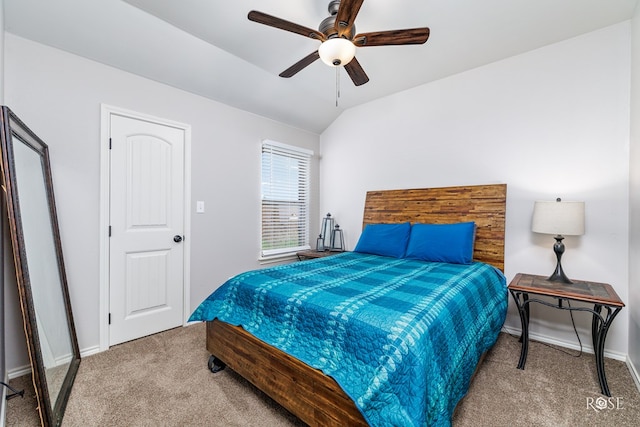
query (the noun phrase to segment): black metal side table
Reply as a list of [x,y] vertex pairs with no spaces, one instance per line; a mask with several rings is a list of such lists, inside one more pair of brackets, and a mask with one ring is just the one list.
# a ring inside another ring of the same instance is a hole
[[[530,312],[529,305],[534,302],[559,309],[577,311],[584,311],[592,313],[592,339],[595,356],[598,377],[602,394],[611,397],[606,378],[604,362],[604,348],[607,333],[615,317],[625,305],[610,284],[584,281],[576,281],[570,284],[548,281],[546,277],[527,274],[518,273],[510,283],[508,288],[517,306],[521,320],[522,330],[521,342],[522,346],[518,369],[524,370],[527,357],[529,336],[528,332]],[[570,306],[570,301],[575,301],[593,304],[593,308],[581,306],[577,307]],[[531,297],[532,295],[556,298],[557,303],[553,304],[547,301]]]

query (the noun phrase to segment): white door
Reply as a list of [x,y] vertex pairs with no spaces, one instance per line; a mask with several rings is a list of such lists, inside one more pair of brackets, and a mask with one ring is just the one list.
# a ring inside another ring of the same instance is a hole
[[182,325],[184,307],[183,302],[184,252],[182,243],[184,230],[184,165],[185,131],[181,129],[153,122],[112,114],[110,126],[110,166],[109,311],[109,344],[113,345]]

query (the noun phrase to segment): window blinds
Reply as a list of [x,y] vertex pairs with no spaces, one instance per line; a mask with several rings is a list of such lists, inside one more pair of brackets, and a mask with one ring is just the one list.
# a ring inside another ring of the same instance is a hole
[[291,253],[309,248],[309,218],[310,160],[313,152],[308,150],[267,140],[262,143],[261,174],[261,182],[262,257],[267,257]]

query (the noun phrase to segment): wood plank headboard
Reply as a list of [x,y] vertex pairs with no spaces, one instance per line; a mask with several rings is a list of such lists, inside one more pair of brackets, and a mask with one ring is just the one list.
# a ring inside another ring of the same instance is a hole
[[473,259],[490,264],[504,272],[504,244],[505,234],[506,184],[394,190],[371,191],[367,192],[364,211],[363,225],[378,223],[398,223],[408,221],[412,223],[448,223],[474,221],[477,227]]

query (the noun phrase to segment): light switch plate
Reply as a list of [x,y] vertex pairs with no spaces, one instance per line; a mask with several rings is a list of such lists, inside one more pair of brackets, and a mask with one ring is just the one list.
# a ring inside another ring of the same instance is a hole
[[204,213],[205,211],[205,202],[203,201],[197,201],[196,204],[196,213]]

